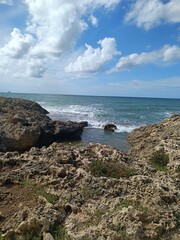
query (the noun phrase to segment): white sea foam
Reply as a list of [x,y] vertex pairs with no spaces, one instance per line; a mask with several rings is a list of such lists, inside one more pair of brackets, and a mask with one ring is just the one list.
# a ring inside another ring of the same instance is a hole
[[[118,133],[126,132],[130,133],[132,131],[136,128],[140,127],[140,125],[131,125],[129,126],[118,124],[113,123],[117,126],[117,129],[114,131]],[[104,126],[109,122],[102,122],[94,121],[90,121],[89,124],[89,126],[87,127],[91,128],[104,129]]]
[[141,126],[138,125],[136,126],[137,125],[125,126],[121,125],[117,125],[116,133],[117,132],[128,132],[129,133],[135,129]]
[[171,117],[173,114],[174,113],[168,112],[164,112],[164,115],[167,117]]
[[[78,105],[62,105],[58,106],[48,105],[44,102],[39,103],[48,111],[50,116],[52,119],[70,121],[78,121],[76,122],[84,121],[88,121],[88,128],[92,128],[103,129],[106,124],[110,122],[108,121],[102,117],[101,116],[102,114],[107,115],[109,114],[105,111],[106,110],[100,109],[99,105],[92,105],[88,106]],[[140,126],[138,125],[126,125],[115,123],[114,123],[117,127],[118,128],[114,131],[118,133],[123,132],[130,132],[134,129]]]
[[96,118],[98,114],[102,112],[103,111],[91,106],[73,105],[55,106],[43,104],[42,106],[50,113],[50,117],[57,119],[75,121],[87,121],[91,120],[96,122],[97,121]]

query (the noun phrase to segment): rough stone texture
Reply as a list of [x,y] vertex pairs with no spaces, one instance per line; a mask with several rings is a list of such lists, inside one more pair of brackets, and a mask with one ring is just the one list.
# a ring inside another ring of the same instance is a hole
[[82,131],[85,125],[84,121],[83,123],[52,121],[47,115],[49,113],[38,104],[34,102],[28,100],[20,99],[6,98],[0,97],[0,151],[23,151],[29,149],[34,146],[39,147],[45,145],[47,146],[52,143],[56,141],[76,140],[80,140]]
[[[111,147],[99,144],[91,144],[81,147],[70,144],[54,143],[47,147],[38,148],[34,147],[25,153],[12,152],[0,153],[0,227],[1,235],[9,239],[35,239],[35,236],[42,236],[42,240],[73,239],[82,240],[86,239],[99,240],[180,240],[180,218],[179,157],[179,116],[174,116],[160,123],[138,129],[130,135],[129,139],[133,146],[129,155]],[[134,169],[133,174],[117,178],[97,176],[93,175],[90,169],[94,160],[101,163],[119,163],[119,168]],[[167,171],[160,171],[152,167],[148,160],[151,153],[161,147],[170,155],[170,161],[167,167]]]
[[155,148],[157,150],[161,149],[165,150],[169,155],[170,153],[171,158],[174,159],[174,153],[175,153],[180,156],[180,115],[174,115],[158,124],[154,124],[138,128],[134,130],[129,134],[128,139],[133,148],[131,152],[131,155],[135,155],[137,157],[146,157],[151,155]]
[[160,123],[146,126],[136,129],[130,133],[128,139],[130,143],[133,147],[130,153],[133,157],[138,159],[142,159],[147,162],[153,153],[158,150],[162,150],[169,155],[169,162],[168,166],[169,170],[169,173],[173,174],[176,178],[179,177],[180,179],[180,115],[176,114]]
[[[180,235],[179,230],[179,208],[180,210],[178,179],[174,179],[168,172],[163,172],[157,171],[150,166],[145,161],[139,160],[133,161],[128,155],[114,148],[98,144],[92,144],[82,147],[76,147],[72,145],[66,145],[55,143],[47,148],[33,148],[28,152],[22,154],[9,152],[0,156],[1,175],[0,178],[0,208],[1,216],[0,225],[3,236],[15,236],[16,240],[27,232],[34,234],[43,234],[45,240],[51,237],[52,233],[51,229],[60,225],[64,226],[65,232],[62,239],[105,239],[114,240],[118,239],[157,240],[178,240]],[[107,177],[94,177],[91,173],[89,168],[94,159],[103,162],[118,162],[124,166],[130,167],[135,169],[135,175],[128,177],[111,178]],[[49,196],[57,196],[54,202],[50,201]],[[24,199],[23,191],[26,193],[26,199]]]

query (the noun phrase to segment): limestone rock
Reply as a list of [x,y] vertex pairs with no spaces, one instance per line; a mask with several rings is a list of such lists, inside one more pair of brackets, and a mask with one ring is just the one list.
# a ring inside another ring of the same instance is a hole
[[[144,127],[134,131],[129,138],[133,146],[129,154],[109,146],[98,144],[91,144],[84,146],[79,146],[70,144],[54,143],[47,147],[38,148],[34,147],[23,153],[14,152],[0,153],[0,217],[0,231],[2,235],[13,239],[24,238],[27,230],[32,233],[32,239],[40,235],[45,240],[51,240],[55,239],[54,233],[59,233],[62,239],[75,239],[79,240],[86,239],[113,240],[121,239],[138,240],[175,240],[180,239],[179,225],[180,221],[180,203],[179,198],[180,194],[179,183],[179,117],[175,116],[160,123]],[[149,156],[155,149],[163,148],[171,157],[166,171],[158,171],[148,164]],[[125,166],[127,171],[131,170],[130,174],[124,175],[119,175],[115,178],[106,174],[108,170],[102,165],[111,166],[116,163]],[[103,172],[103,176],[95,176],[91,170],[94,160],[98,163],[96,167]],[[9,184],[4,184],[5,181]]]
[[9,151],[24,151],[29,149],[32,147],[38,147],[47,146],[55,142],[60,142],[70,140],[80,140],[83,129],[86,124],[85,122],[81,123],[69,122],[53,121],[46,115],[49,113],[38,104],[29,100],[21,99],[6,98],[0,97],[0,151],[6,152]]

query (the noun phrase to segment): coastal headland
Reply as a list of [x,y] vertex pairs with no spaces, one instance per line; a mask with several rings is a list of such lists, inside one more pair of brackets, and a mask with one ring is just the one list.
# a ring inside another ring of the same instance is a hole
[[72,239],[83,240],[174,240],[180,239],[180,140],[180,115],[175,115],[159,123],[141,127],[132,131],[129,135],[128,140],[132,147],[128,153],[106,145],[92,143],[85,146],[78,146],[71,143],[64,144],[63,141],[80,140],[86,121],[82,123],[54,121],[49,118],[45,109],[35,102],[25,100],[0,97],[0,225],[0,239],[55,240],[61,239],[68,240]]

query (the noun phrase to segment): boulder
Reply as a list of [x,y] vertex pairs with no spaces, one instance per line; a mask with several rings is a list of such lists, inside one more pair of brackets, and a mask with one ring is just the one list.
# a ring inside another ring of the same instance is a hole
[[117,128],[118,127],[114,124],[106,124],[104,127],[104,128],[105,131],[109,131],[114,132]]
[[81,136],[83,129],[87,124],[86,122],[76,123],[78,122],[69,122],[53,121],[47,116],[48,112],[37,103],[29,100],[14,98],[8,98],[0,97],[0,152],[15,151],[24,151],[29,149],[32,147],[38,147],[47,146],[54,142],[70,141],[77,140],[81,140]]

